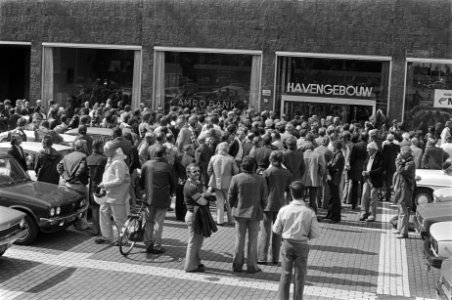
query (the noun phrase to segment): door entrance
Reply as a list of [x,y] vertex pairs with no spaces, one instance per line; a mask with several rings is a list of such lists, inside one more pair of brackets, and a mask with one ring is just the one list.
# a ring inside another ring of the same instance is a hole
[[30,46],[20,45],[15,45],[0,45],[0,102],[6,99],[10,99],[14,105],[16,99],[29,99],[30,71]]
[[282,95],[282,104],[281,111],[291,119],[296,115],[302,115],[306,117],[309,117],[316,114],[319,118],[323,118],[327,116],[339,116],[343,122],[348,122],[346,123],[366,121],[375,113],[375,100],[348,99],[340,98],[330,98],[310,97],[286,95]]

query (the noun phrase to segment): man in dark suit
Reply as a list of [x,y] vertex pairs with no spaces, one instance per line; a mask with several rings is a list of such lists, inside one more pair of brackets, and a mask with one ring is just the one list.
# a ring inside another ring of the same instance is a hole
[[9,151],[8,149],[8,154],[14,157],[18,162],[25,172],[27,171],[26,155],[21,146],[22,140],[21,136],[18,134],[13,134],[11,137],[11,147]]
[[374,142],[372,142],[367,145],[368,159],[365,161],[364,166],[362,173],[364,183],[363,184],[362,200],[361,207],[362,214],[360,221],[374,222],[376,219],[377,209],[378,193],[379,189],[383,186],[383,172],[384,162],[382,154],[379,151],[378,145]]
[[337,223],[341,221],[341,203],[339,191],[339,186],[345,163],[344,157],[342,153],[342,141],[334,141],[333,143],[334,151],[332,160],[328,163],[327,167],[329,175],[328,178],[328,183],[330,190],[330,201],[326,218],[331,220],[333,223]]
[[383,148],[382,153],[384,162],[385,184],[386,193],[385,194],[385,201],[391,201],[392,186],[392,182],[394,174],[396,170],[395,160],[400,151],[400,146],[394,143],[394,134],[388,134],[386,140],[383,144]]
[[360,140],[353,145],[350,156],[350,169],[348,172],[348,176],[351,181],[350,189],[349,193],[351,194],[350,198],[352,209],[355,209],[358,203],[358,192],[360,184],[362,180],[362,175],[363,165],[368,156],[366,149],[368,136],[366,132],[362,132],[359,138]]
[[147,202],[149,206],[146,209],[146,224],[144,238],[144,242],[147,248],[147,253],[160,254],[165,252],[161,245],[161,239],[163,228],[164,219],[171,202],[171,195],[175,194],[176,186],[176,177],[172,166],[166,162],[166,147],[160,146],[155,149],[154,156],[142,166],[141,181],[141,186],[145,189]]

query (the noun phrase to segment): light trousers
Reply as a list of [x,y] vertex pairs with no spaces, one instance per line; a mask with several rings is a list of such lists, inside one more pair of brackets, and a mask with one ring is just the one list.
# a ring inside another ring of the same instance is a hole
[[215,192],[216,196],[217,216],[217,223],[219,224],[223,224],[224,222],[224,215],[225,205],[226,207],[227,216],[229,224],[230,223],[232,223],[231,209],[229,204],[228,197],[228,190],[227,190],[221,189],[223,190],[216,190]]
[[[106,203],[101,204],[99,209],[100,217],[100,228],[102,237],[109,241],[114,242],[118,240],[119,236],[113,237],[113,227],[115,224],[119,235],[127,219],[128,209],[128,205],[124,204],[117,204],[105,202]],[[113,221],[111,220],[113,216]]]
[[399,204],[399,209],[398,207],[399,213],[397,227],[397,231],[399,231],[401,235],[408,236],[409,224],[409,215],[410,217],[409,209],[406,204],[403,202]]
[[279,256],[281,244],[281,236],[273,233],[272,230],[272,226],[276,219],[278,212],[264,211],[263,219],[260,226],[260,230],[258,247],[258,261],[264,262],[268,261],[268,254],[271,241],[271,251],[272,257],[270,261],[275,263],[279,261]]
[[153,244],[154,249],[161,249],[162,239],[162,235],[164,223],[165,215],[166,217],[167,208],[158,208],[154,206],[146,207],[145,215],[146,219],[145,231],[144,236],[144,244],[148,247]]
[[248,250],[247,255],[247,271],[253,272],[259,269],[257,263],[257,243],[258,239],[259,225],[260,221],[258,220],[236,217],[235,220],[236,237],[235,246],[235,251],[233,259],[233,272],[241,272],[243,267],[244,262],[244,258],[245,238],[248,230],[248,241],[247,246]]
[[184,271],[192,271],[198,268],[201,263],[200,252],[203,242],[204,236],[195,232],[194,227],[194,220],[195,216],[193,212],[187,211],[185,218],[185,221],[188,227],[188,238],[186,256]]
[[373,218],[373,220],[376,220],[377,212],[377,207],[378,195],[379,189],[373,186],[366,180],[363,185],[363,190],[361,204],[361,208],[362,216],[365,217]]

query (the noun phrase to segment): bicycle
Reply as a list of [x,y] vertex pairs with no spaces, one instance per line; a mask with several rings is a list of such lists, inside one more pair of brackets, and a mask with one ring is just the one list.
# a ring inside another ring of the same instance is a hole
[[128,216],[127,220],[124,225],[121,232],[119,240],[119,251],[123,256],[127,256],[135,246],[136,242],[140,242],[144,240],[145,222],[146,224],[145,213],[145,209],[148,205],[146,202],[137,200],[136,202],[137,206],[134,212],[131,212]]

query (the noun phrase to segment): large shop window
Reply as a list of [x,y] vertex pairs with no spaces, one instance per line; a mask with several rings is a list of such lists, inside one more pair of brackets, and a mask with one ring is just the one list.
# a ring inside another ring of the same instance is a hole
[[115,49],[103,49],[72,47],[64,47],[44,46],[43,61],[43,95],[44,103],[48,106],[48,101],[53,99],[57,103],[66,106],[70,100],[77,106],[87,101],[91,103],[105,103],[107,99],[111,99],[113,106],[117,105],[118,101],[123,101],[124,104],[131,104],[135,107],[139,107],[140,97],[141,62],[141,50]]
[[427,131],[428,126],[433,126],[437,121],[443,123],[452,116],[452,61],[437,61],[433,60],[425,61],[411,61],[407,60],[406,85],[405,94],[404,121],[409,128],[415,128]]
[[390,59],[383,61],[379,60],[375,61],[362,59],[326,57],[290,57],[277,55],[277,81],[275,97],[275,109],[278,113],[288,115],[289,119],[297,115],[308,117],[314,115],[319,117],[334,116],[340,116],[344,122],[361,122],[369,119],[380,108],[385,115],[387,111]]
[[235,108],[244,109],[250,106],[257,108],[259,100],[259,94],[261,55],[241,53],[211,53],[156,50],[155,55],[156,60],[154,78],[155,89],[154,93],[155,105],[163,108],[167,113],[173,105],[185,108],[197,108],[201,110],[216,108],[231,110]]

